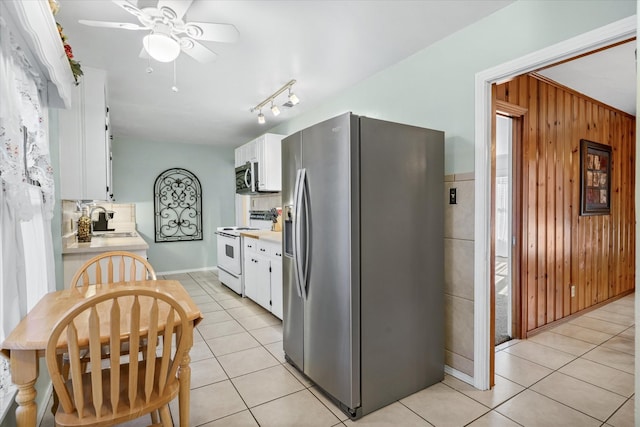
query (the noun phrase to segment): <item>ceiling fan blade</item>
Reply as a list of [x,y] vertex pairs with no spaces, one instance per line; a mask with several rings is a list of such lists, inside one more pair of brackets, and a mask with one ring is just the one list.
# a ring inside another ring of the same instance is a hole
[[194,41],[187,37],[179,38],[182,51],[183,52],[188,55],[200,62],[204,63],[213,62],[217,58],[217,54],[212,51],[200,43]]
[[137,18],[150,19],[146,13],[139,9],[135,6],[125,0],[112,0],[112,2],[116,4],[126,11],[133,15],[137,17]]
[[136,24],[130,23],[121,23],[101,21],[85,20],[80,19],[78,22],[84,25],[96,27],[113,28],[125,29],[130,30],[148,30],[148,28]]
[[235,26],[231,24],[208,23],[204,22],[189,22],[185,24],[184,30],[187,35],[194,39],[230,43],[238,41],[239,33]]
[[[171,15],[175,14],[175,17],[170,17],[172,16],[164,15],[170,18],[179,20],[183,17],[187,10],[192,4],[193,0],[158,0],[157,8],[163,12],[163,14],[167,14],[167,13]],[[168,9],[174,13],[169,12],[165,10]]]

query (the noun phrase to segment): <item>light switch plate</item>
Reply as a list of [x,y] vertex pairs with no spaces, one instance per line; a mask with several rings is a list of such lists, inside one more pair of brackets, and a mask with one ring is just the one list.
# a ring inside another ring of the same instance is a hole
[[449,204],[457,204],[457,189],[455,188],[450,188],[449,195]]

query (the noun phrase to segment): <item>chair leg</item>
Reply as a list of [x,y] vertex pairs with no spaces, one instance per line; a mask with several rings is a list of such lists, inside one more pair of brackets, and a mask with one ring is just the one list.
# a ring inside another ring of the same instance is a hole
[[159,409],[160,415],[162,422],[163,427],[173,427],[173,425],[168,405],[165,405]]
[[159,422],[158,411],[155,410],[150,413],[151,419],[152,424],[156,425],[160,423]]

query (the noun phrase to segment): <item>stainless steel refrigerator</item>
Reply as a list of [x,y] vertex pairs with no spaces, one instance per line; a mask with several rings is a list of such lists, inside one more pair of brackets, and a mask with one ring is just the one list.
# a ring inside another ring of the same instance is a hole
[[444,132],[368,118],[346,113],[293,134],[282,141],[283,247],[284,305],[283,332],[285,357],[326,393],[352,418],[357,418],[442,380],[444,375],[443,270]]

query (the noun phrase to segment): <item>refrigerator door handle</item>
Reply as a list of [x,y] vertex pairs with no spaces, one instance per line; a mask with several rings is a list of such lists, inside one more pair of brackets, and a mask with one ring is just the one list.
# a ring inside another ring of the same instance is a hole
[[294,211],[292,232],[293,242],[293,259],[296,282],[296,289],[299,297],[302,297],[302,275],[300,266],[300,262],[301,230],[300,231],[301,222],[298,214],[301,212],[302,195],[301,182],[302,170],[298,169],[296,177],[296,181],[294,189]]
[[302,169],[301,180],[302,194],[301,199],[304,205],[304,216],[303,218],[304,222],[303,226],[304,234],[304,245],[303,264],[303,268],[301,269],[302,275],[301,289],[305,299],[307,299],[308,289],[308,275],[309,253],[309,242],[310,238],[309,225],[309,198],[306,174],[306,169]]

